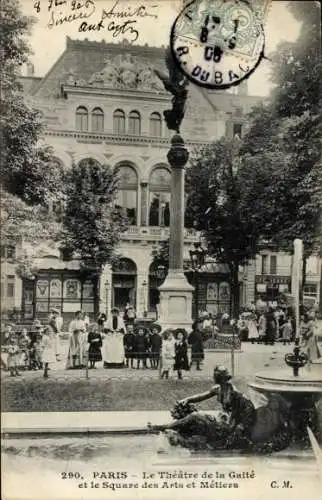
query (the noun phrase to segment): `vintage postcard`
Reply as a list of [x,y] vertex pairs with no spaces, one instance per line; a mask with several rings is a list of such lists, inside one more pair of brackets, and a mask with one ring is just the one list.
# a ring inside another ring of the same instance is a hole
[[290,500],[322,497],[322,273],[321,60],[320,3],[313,1],[221,0],[1,0],[1,272],[2,492],[3,500],[142,499]]

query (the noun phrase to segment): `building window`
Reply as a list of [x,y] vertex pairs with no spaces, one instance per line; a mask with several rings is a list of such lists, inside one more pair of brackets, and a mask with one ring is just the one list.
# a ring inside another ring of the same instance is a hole
[[155,112],[151,114],[150,119],[150,135],[154,137],[161,137],[162,133],[162,119],[160,114],[156,112]]
[[12,260],[15,258],[16,252],[16,247],[12,245],[1,245],[1,258]]
[[317,296],[317,284],[308,284],[310,285],[305,285],[303,288],[303,295],[316,298]]
[[271,255],[270,258],[270,274],[275,275],[277,274],[277,256],[275,255]]
[[131,259],[123,258],[112,266],[112,305],[121,309],[124,309],[128,303],[129,304],[135,307],[136,303],[137,274],[137,266]]
[[15,294],[15,277],[12,275],[8,275],[7,278],[7,298],[14,298]]
[[164,226],[168,227],[170,223],[170,210],[171,188],[171,174],[165,167],[157,167],[152,173],[150,179],[150,190],[149,213],[149,226]]
[[130,225],[137,225],[137,208],[138,186],[138,182],[137,175],[134,169],[130,166],[121,166],[116,169],[116,173],[119,178],[119,188],[116,200],[116,207],[119,208],[128,219]]
[[240,123],[234,123],[233,126],[233,137],[238,136],[240,139],[242,136],[242,124]]
[[269,266],[268,268],[269,262],[269,256],[267,255],[262,255],[261,258],[261,273],[262,275],[269,274]]
[[113,115],[113,130],[115,134],[124,134],[125,132],[125,114],[123,110],[118,109],[118,110],[115,111]]
[[92,131],[95,132],[103,132],[104,130],[104,114],[101,108],[95,108],[92,112]]
[[81,106],[77,108],[76,113],[76,130],[81,131],[88,131],[88,111],[85,107]]
[[139,112],[137,111],[131,111],[129,115],[129,127],[128,131],[130,135],[140,135],[141,133],[141,117]]

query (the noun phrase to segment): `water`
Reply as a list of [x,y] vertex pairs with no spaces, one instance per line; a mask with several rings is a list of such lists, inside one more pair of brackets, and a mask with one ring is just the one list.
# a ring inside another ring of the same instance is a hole
[[[145,435],[137,436],[96,436],[20,438],[3,439],[2,444],[2,460],[6,473],[4,498],[34,499],[107,498],[113,491],[113,496],[121,499],[134,498],[161,498],[176,498],[175,491],[181,499],[184,492],[185,498],[212,498],[217,492],[213,489],[200,488],[202,474],[222,474],[219,482],[238,483],[240,491],[251,500],[257,489],[261,489],[261,500],[269,500],[272,492],[271,482],[281,485],[274,490],[274,498],[278,498],[283,489],[283,500],[294,498],[294,493],[307,492],[308,484],[313,498],[318,499],[321,492],[317,464],[311,451],[289,450],[269,456],[251,456],[232,453],[192,453],[187,450],[169,447],[162,436]],[[183,489],[162,488],[163,480],[159,475],[160,471],[183,471],[198,474],[195,490],[188,487],[189,479],[180,480]],[[145,488],[143,472],[157,474],[152,483],[158,485],[151,489]],[[233,489],[220,488],[220,498],[233,498]],[[115,474],[122,471],[127,475],[127,479],[108,477],[108,473]],[[252,471],[256,472],[254,478],[242,478],[243,474],[248,474]],[[291,487],[282,488],[284,481],[290,481]],[[131,489],[130,484],[138,484],[138,490]],[[80,485],[87,483],[86,491]],[[105,485],[115,484],[114,488]]]

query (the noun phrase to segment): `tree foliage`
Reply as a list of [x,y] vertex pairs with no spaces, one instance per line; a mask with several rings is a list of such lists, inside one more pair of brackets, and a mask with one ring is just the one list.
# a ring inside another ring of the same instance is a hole
[[264,167],[255,169],[249,163],[241,164],[239,157],[239,149],[240,145],[238,140],[221,139],[215,143],[205,146],[201,151],[195,151],[190,160],[190,167],[187,171],[186,188],[188,196],[187,205],[187,222],[194,223],[197,229],[202,231],[208,243],[208,253],[218,261],[227,263],[230,267],[233,298],[233,308],[234,314],[238,314],[239,300],[239,266],[246,264],[250,258],[254,257],[258,250],[258,243],[264,228],[264,222],[256,214],[256,207],[263,188],[268,179],[269,173]]
[[319,23],[319,5],[315,2],[290,2],[289,9],[303,23],[297,42],[281,43],[272,57],[271,81],[276,85],[268,105],[256,108],[250,115],[251,125],[243,141],[241,151],[242,161],[260,165],[265,164],[271,175],[269,189],[265,189],[261,197],[262,206],[258,213],[266,222],[266,236],[282,249],[291,250],[294,238],[299,238],[303,240],[306,256],[317,250],[320,233],[322,202],[321,129],[321,88],[319,84],[322,74]]
[[104,265],[112,261],[115,256],[115,249],[119,242],[121,234],[127,227],[127,221],[122,214],[114,205],[117,190],[118,180],[109,167],[100,165],[94,160],[83,160],[78,166],[74,165],[68,178],[70,189],[67,200],[65,212],[63,216],[63,227],[62,242],[65,247],[77,251],[85,267],[89,267],[99,272]]
[[1,5],[1,19],[0,54],[1,76],[1,97],[2,103],[1,118],[1,157],[2,185],[10,193],[18,196],[29,204],[37,204],[46,203],[51,199],[60,198],[63,173],[62,168],[53,161],[51,148],[39,146],[39,140],[43,132],[43,126],[38,112],[32,109],[26,104],[19,79],[22,65],[27,62],[30,52],[26,39],[30,32],[33,23],[33,19],[22,14],[19,2],[15,0],[2,0]]

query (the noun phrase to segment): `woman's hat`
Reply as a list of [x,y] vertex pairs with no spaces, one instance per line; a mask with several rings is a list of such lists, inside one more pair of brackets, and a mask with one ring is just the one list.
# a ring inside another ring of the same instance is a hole
[[33,327],[38,328],[42,328],[43,326],[40,321],[41,320],[35,320],[33,323]]
[[187,337],[187,333],[185,329],[181,328],[176,328],[178,329],[175,329],[173,333],[176,339],[179,333],[182,333],[184,339]]
[[162,327],[158,324],[156,323],[154,323],[150,325],[150,331],[157,330],[159,334],[162,330]]
[[164,338],[166,338],[173,334],[175,332],[171,329],[167,329],[163,331],[162,336]]
[[60,314],[60,310],[57,308],[51,308],[51,312],[54,313]]
[[120,311],[119,310],[117,307],[113,307],[111,310],[111,313],[116,312],[119,314]]
[[227,381],[231,379],[232,377],[228,371],[224,366],[216,366],[214,370],[214,378],[215,382],[219,383]]

